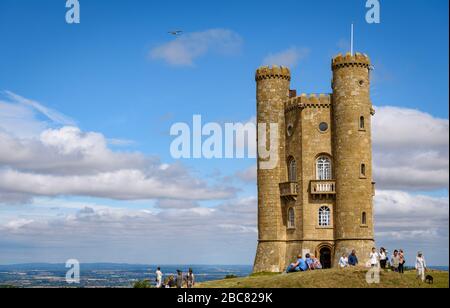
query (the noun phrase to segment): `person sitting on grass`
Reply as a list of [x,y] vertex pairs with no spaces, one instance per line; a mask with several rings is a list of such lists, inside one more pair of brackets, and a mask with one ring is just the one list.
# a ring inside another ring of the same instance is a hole
[[348,264],[353,267],[358,265],[358,259],[356,254],[356,250],[352,250],[352,251],[348,258]]
[[166,287],[167,288],[171,288],[175,287],[176,283],[175,285],[175,280],[173,275],[171,275],[167,278],[167,282],[165,283]]
[[299,255],[296,262],[289,265],[286,271],[288,273],[304,271],[308,270],[307,269],[307,265],[305,261],[303,259],[301,255]]
[[312,270],[316,269],[314,267],[314,260],[312,259],[310,254],[309,253],[304,257],[306,257],[305,260],[307,267],[307,269]]
[[339,267],[341,268],[345,268],[349,267],[348,258],[345,253],[341,256],[341,257],[339,261]]
[[314,269],[316,270],[320,270],[322,269],[322,265],[319,260],[320,259],[318,259],[313,256],[312,255],[313,265]]

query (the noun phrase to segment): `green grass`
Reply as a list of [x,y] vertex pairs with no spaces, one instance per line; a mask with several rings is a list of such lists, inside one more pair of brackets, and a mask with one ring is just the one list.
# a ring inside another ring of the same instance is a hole
[[354,269],[336,269],[287,274],[270,274],[266,273],[254,275],[245,278],[231,279],[207,282],[197,285],[198,288],[449,288],[449,272],[433,271],[426,272],[434,277],[434,284],[430,285],[417,280],[415,271],[408,271],[402,275],[392,272],[381,272],[379,284],[367,284],[366,277],[367,269],[361,268]]
[[137,281],[133,284],[133,288],[136,289],[148,289],[152,288],[150,281],[146,280],[142,281]]

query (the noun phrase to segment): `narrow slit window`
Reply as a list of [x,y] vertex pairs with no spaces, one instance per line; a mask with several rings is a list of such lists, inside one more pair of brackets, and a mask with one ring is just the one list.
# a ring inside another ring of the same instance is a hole
[[291,157],[288,162],[288,174],[289,182],[297,182],[297,168],[296,161],[295,159]]
[[360,117],[359,126],[360,130],[365,130],[365,120],[364,116],[362,116]]
[[362,216],[361,222],[362,220],[362,225],[367,225],[367,214],[368,213],[364,212],[363,211]]
[[288,211],[288,228],[291,229],[295,228],[295,212],[293,208],[290,208]]

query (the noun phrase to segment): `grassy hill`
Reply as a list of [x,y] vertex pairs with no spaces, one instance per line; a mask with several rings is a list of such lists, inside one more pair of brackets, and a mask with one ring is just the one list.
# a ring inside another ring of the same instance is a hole
[[431,271],[427,273],[434,277],[434,284],[430,285],[417,280],[415,271],[408,271],[403,275],[392,272],[381,272],[380,279],[380,284],[367,284],[366,277],[367,269],[361,268],[347,269],[344,270],[336,269],[317,271],[311,271],[302,273],[282,274],[259,274],[244,278],[230,279],[206,282],[197,285],[198,288],[449,288],[449,276],[448,272],[436,271]]

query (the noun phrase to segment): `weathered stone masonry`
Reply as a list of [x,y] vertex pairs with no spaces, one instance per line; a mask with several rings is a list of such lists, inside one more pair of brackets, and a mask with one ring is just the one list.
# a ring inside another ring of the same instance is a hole
[[368,56],[358,53],[336,56],[332,61],[333,78],[331,94],[311,95],[303,94],[299,96],[290,87],[291,74],[289,69],[284,67],[261,67],[256,71],[257,93],[257,123],[278,123],[279,146],[277,152],[279,158],[277,167],[270,170],[260,169],[258,160],[258,219],[259,239],[254,268],[254,272],[280,272],[300,254],[310,253],[318,258],[327,266],[336,266],[340,256],[356,248],[362,262],[366,259],[374,243],[373,201],[374,185],[372,178],[371,116],[375,114],[370,98],[370,75],[371,65]]

